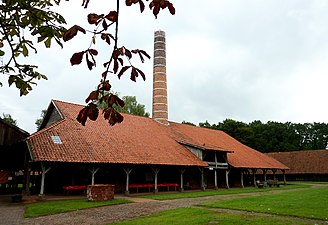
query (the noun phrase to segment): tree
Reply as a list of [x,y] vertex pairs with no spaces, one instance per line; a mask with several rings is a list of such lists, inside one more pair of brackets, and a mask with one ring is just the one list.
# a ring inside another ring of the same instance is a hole
[[[151,58],[144,50],[137,49],[129,50],[123,45],[118,47],[118,33],[120,9],[120,0],[116,0],[116,10],[107,10],[107,14],[90,13],[87,18],[88,22],[94,28],[90,29],[85,29],[77,24],[66,30],[62,25],[67,23],[61,15],[50,10],[52,4],[59,4],[61,0],[31,0],[27,1],[11,0],[3,0],[0,4],[0,30],[2,37],[0,37],[0,56],[9,55],[8,61],[1,68],[1,72],[7,75],[9,86],[13,84],[20,90],[20,95],[26,95],[31,91],[36,79],[47,79],[47,77],[35,70],[38,66],[21,63],[18,60],[20,56],[28,57],[30,49],[37,52],[34,42],[26,38],[30,35],[37,38],[37,42],[43,42],[48,49],[51,45],[51,41],[54,40],[62,47],[61,37],[66,42],[74,38],[78,33],[91,34],[90,41],[90,45],[86,48],[73,54],[70,60],[72,65],[79,65],[85,56],[87,66],[91,71],[96,65],[96,57],[99,51],[95,49],[96,41],[99,39],[107,43],[111,49],[111,53],[109,59],[103,63],[105,69],[101,74],[101,79],[99,84],[96,89],[90,93],[86,100],[87,105],[78,113],[77,120],[84,126],[88,118],[95,121],[98,117],[99,112],[95,101],[106,102],[107,107],[103,113],[104,118],[112,125],[123,121],[122,115],[113,108],[114,104],[124,107],[124,102],[117,96],[110,93],[111,85],[106,76],[111,73],[116,74],[119,78],[128,71],[130,71],[130,79],[134,82],[139,75],[145,80],[145,74],[139,69],[132,64],[132,55],[138,55],[143,63],[144,57]],[[175,9],[172,3],[166,0],[151,0],[149,6],[156,19],[160,10],[168,8],[171,14],[175,14]],[[145,5],[143,0],[125,0],[126,6],[139,5],[141,13],[145,10]],[[90,0],[83,0],[82,6],[88,7]],[[3,46],[7,46],[7,50],[3,50]],[[104,51],[109,52],[106,48]]]
[[191,125],[192,126],[196,126],[194,123],[183,120],[182,123],[183,124]]
[[37,129],[38,131],[41,125],[45,115],[46,115],[47,111],[47,109],[45,109],[41,111],[41,113],[40,118],[35,121],[35,122]]
[[17,121],[13,119],[11,115],[9,114],[7,114],[3,113],[3,118],[2,119],[9,124],[16,126],[17,126]]
[[[27,95],[32,89],[32,85],[36,84],[34,80],[47,79],[46,76],[37,71],[37,65],[27,64],[23,62],[22,57],[28,57],[31,50],[32,51],[37,54],[37,50],[34,43],[36,42],[33,38],[37,37],[37,42],[44,42],[46,48],[50,48],[52,40],[54,40],[62,47],[61,39],[63,34],[66,30],[62,25],[67,23],[61,15],[50,10],[50,8],[54,4],[59,4],[60,0],[31,0],[27,1],[9,0],[3,0],[0,4],[0,56],[4,56],[6,60],[0,68],[0,73],[8,76],[8,83],[10,87],[13,83],[20,91],[20,95]],[[2,86],[1,81],[0,86]]]
[[115,107],[115,109],[119,112],[136,115],[140,116],[149,117],[150,115],[149,113],[145,111],[145,105],[141,104],[137,102],[136,96],[123,96],[122,98],[125,103],[124,107],[118,106]]

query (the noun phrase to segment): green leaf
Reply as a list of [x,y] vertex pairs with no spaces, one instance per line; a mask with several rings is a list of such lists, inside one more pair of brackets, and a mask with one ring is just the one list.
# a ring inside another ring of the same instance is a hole
[[6,55],[5,54],[5,52],[1,50],[0,51],[0,56]]
[[51,38],[50,37],[44,42],[46,47],[46,48],[50,48],[51,44]]
[[38,42],[42,42],[46,37],[45,36],[42,36],[38,37]]
[[25,44],[22,45],[23,51],[24,58],[25,57],[29,56],[28,55],[28,50]]

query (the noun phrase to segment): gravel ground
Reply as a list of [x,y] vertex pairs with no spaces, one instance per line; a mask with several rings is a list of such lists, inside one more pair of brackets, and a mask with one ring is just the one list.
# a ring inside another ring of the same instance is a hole
[[[143,216],[147,216],[160,211],[182,207],[194,207],[195,204],[203,203],[208,201],[229,199],[250,196],[268,194],[266,193],[245,193],[247,194],[227,195],[221,195],[197,198],[183,199],[160,201],[137,198],[128,198],[134,201],[134,203],[100,207],[80,210],[72,212],[58,214],[34,218],[23,218],[24,206],[23,204],[10,203],[8,200],[6,201],[0,199],[0,224],[7,225],[47,225],[45,224],[60,225],[76,224],[81,225],[102,225],[124,220],[128,220]],[[247,214],[255,214],[242,211],[221,209],[212,209],[219,212],[223,212]],[[299,219],[314,224],[328,224],[327,222],[323,221]],[[257,214],[256,215],[272,216],[274,215],[262,214]]]

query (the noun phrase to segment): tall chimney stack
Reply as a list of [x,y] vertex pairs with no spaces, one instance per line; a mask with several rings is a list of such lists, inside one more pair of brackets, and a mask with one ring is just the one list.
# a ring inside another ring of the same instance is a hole
[[153,77],[153,97],[152,118],[156,121],[164,125],[168,125],[168,103],[167,94],[166,71],[166,52],[165,31],[155,31],[154,38],[154,54]]

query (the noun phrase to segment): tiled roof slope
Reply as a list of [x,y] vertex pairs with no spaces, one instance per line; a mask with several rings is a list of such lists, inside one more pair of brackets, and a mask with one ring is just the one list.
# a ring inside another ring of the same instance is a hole
[[304,151],[281,152],[266,153],[268,155],[276,159],[288,166],[291,169],[285,173],[292,174],[328,174],[328,168],[327,164],[328,160],[328,150],[306,150]]
[[[27,139],[32,158],[35,161],[81,162],[136,164],[169,165],[198,166],[208,166],[203,162],[190,152],[167,135],[166,127],[148,118],[125,114],[123,123],[111,126],[101,117],[95,122],[88,120],[85,128],[76,121],[76,116],[83,106],[59,101],[52,101],[63,115],[64,119],[34,134]],[[59,136],[63,144],[55,144],[50,136]]]
[[275,169],[288,169],[288,167],[276,160],[245,145],[228,135],[222,131],[198,127],[189,125],[170,122],[170,131],[172,136],[178,141],[189,143],[198,146],[211,146],[206,148],[209,150],[217,148],[223,150],[229,151],[232,153],[228,153],[228,163],[232,166],[236,168],[242,168]]

